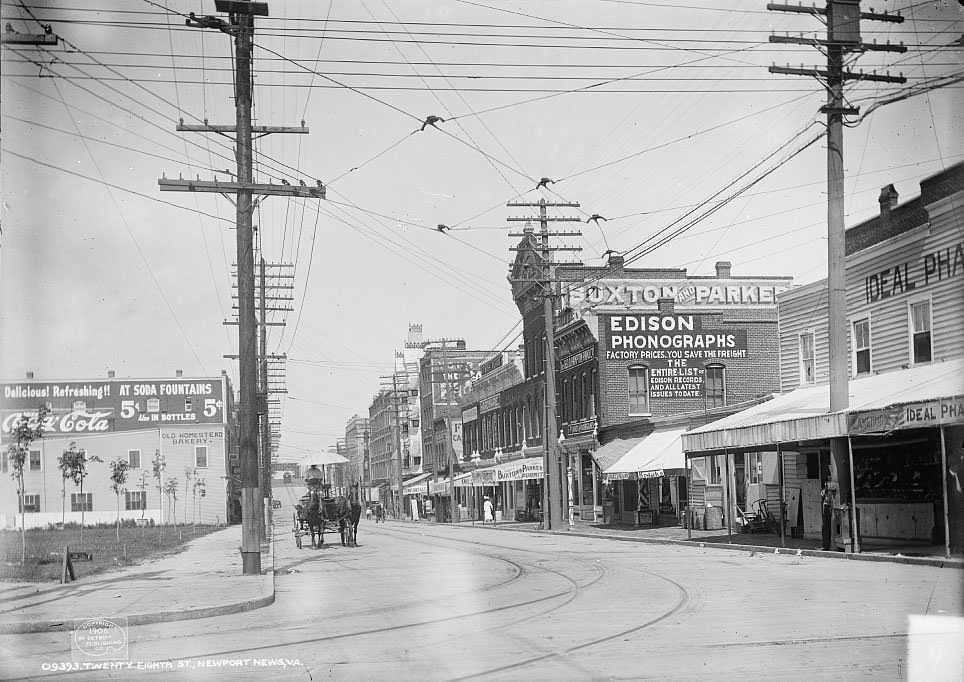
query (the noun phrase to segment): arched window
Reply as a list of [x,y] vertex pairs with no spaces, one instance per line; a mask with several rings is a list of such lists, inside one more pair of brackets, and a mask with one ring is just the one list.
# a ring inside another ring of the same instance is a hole
[[585,372],[583,372],[580,379],[578,417],[581,419],[588,417],[588,393],[589,389],[587,380],[587,376]]
[[641,415],[650,413],[649,397],[649,368],[645,366],[632,366],[628,368],[628,391],[629,415]]
[[596,377],[596,371],[594,368],[590,374],[588,393],[589,405],[588,407],[589,417],[596,417],[595,395]]
[[707,408],[720,407],[726,405],[725,396],[725,369],[723,365],[715,363],[706,366],[705,371],[705,390],[706,404]]
[[570,405],[572,389],[569,379],[565,379],[562,388],[561,420],[564,424],[572,419],[572,414],[570,409]]

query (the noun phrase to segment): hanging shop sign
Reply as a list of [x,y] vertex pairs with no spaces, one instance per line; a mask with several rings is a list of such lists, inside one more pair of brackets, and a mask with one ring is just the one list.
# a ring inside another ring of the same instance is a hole
[[473,484],[477,486],[494,485],[496,481],[495,467],[491,467],[489,468],[476,470],[472,472],[472,478]]
[[445,495],[449,493],[452,487],[450,479],[444,479],[439,481],[429,481],[429,494],[434,495],[438,494]]
[[477,420],[479,415],[479,411],[477,406],[473,406],[473,407],[462,411],[462,423],[468,423]]
[[935,427],[946,425],[964,423],[964,396],[953,398],[898,406],[886,409],[852,413],[848,414],[848,432],[852,435],[887,433],[896,430]]
[[650,369],[650,398],[704,398],[705,364],[712,360],[744,359],[748,358],[747,333],[745,329],[706,328],[700,315],[643,315],[612,314],[601,316],[603,348],[608,361],[636,361],[645,363]]
[[540,479],[544,478],[544,464],[542,458],[530,458],[515,461],[499,465],[496,469],[495,475],[498,482],[507,481]]
[[7,435],[21,415],[35,416],[39,405],[45,405],[51,410],[44,425],[47,434],[72,434],[103,433],[147,429],[170,425],[224,424],[224,414],[222,379],[203,380],[121,381],[117,380],[73,382],[23,382],[2,384],[3,408],[3,433]]
[[572,369],[584,363],[594,360],[596,357],[596,347],[594,345],[583,349],[578,352],[565,357],[560,360],[558,370],[565,371]]
[[488,412],[500,408],[500,394],[496,394],[481,399],[479,403],[479,409],[480,413]]
[[572,437],[592,433],[596,430],[597,423],[596,418],[586,418],[566,423],[565,426],[565,432],[568,437]]

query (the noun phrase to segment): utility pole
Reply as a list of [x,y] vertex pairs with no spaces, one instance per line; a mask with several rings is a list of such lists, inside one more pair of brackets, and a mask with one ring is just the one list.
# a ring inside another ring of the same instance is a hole
[[[550,232],[548,222],[583,222],[579,217],[549,217],[546,210],[551,207],[579,208],[579,203],[550,203],[542,199],[537,203],[526,203],[510,202],[507,207],[539,208],[539,218],[540,228],[537,246],[514,247],[510,250],[534,251],[539,254],[541,261],[541,272],[537,279],[516,279],[512,281],[535,281],[541,286],[542,292],[545,333],[545,396],[546,420],[544,434],[544,465],[545,473],[543,503],[545,530],[558,530],[563,528],[564,511],[569,505],[568,496],[567,473],[569,469],[568,458],[561,450],[558,439],[558,422],[556,412],[556,369],[554,339],[554,308],[553,299],[557,294],[554,286],[559,280],[554,279],[553,265],[552,253],[556,251],[579,251],[582,247],[568,246],[550,246],[549,238],[561,236],[574,237],[582,236],[580,231],[562,232]],[[533,232],[528,226],[522,234],[508,235],[532,238]],[[508,222],[531,221],[526,217],[507,217]],[[578,265],[578,263],[563,263],[560,265]]]
[[[846,105],[842,84],[847,80],[861,80],[892,83],[906,83],[905,77],[846,71],[843,65],[848,54],[869,51],[906,52],[905,45],[861,43],[860,19],[899,23],[905,19],[898,14],[861,12],[859,0],[827,0],[825,8],[775,4],[767,4],[767,10],[826,16],[827,36],[825,40],[788,36],[770,36],[770,42],[811,45],[826,52],[827,70],[770,66],[769,72],[816,77],[825,85],[828,93],[827,104],[820,109],[827,117],[828,267],[828,327],[830,386],[830,412],[846,410],[849,405],[848,340],[849,336],[846,307],[846,251],[844,201],[843,116],[859,114],[859,108]],[[848,438],[831,438],[831,462],[840,502],[849,502],[851,510],[851,537],[856,538],[856,518],[849,488],[842,485],[842,472],[848,472],[847,479],[852,480],[853,475],[849,455]]]
[[[191,13],[185,23],[190,27],[216,29],[234,38],[236,122],[234,126],[178,126],[179,130],[236,134],[237,182],[202,181],[160,179],[160,191],[197,191],[236,195],[236,226],[239,308],[239,451],[241,482],[242,529],[241,557],[243,575],[261,575],[261,539],[264,525],[258,463],[257,369],[257,333],[255,310],[254,248],[252,222],[254,194],[324,198],[324,188],[319,181],[315,187],[253,183],[252,134],[252,72],[254,16],[268,16],[267,3],[247,0],[215,0],[216,11],[228,13],[228,21],[214,16],[198,17]],[[262,130],[264,134],[278,132],[308,132],[303,126],[299,129],[275,128]]]

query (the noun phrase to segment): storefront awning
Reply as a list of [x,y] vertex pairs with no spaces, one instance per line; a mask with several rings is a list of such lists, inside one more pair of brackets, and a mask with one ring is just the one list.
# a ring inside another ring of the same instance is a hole
[[603,471],[604,479],[613,480],[631,478],[649,478],[685,472],[685,461],[682,448],[681,437],[685,430],[681,429],[656,430],[644,438],[617,461]]
[[693,455],[730,449],[751,449],[782,443],[810,441],[861,434],[884,433],[899,429],[933,427],[955,423],[964,423],[964,396],[960,377],[964,375],[964,357],[850,380],[848,409],[836,412],[829,411],[829,385],[800,388],[684,434],[682,440],[684,452]]
[[454,482],[454,487],[473,487],[473,482],[472,471],[455,477]]
[[594,460],[601,471],[605,471],[609,467],[616,463],[629,451],[645,439],[641,437],[636,438],[616,439],[601,446],[591,453]]
[[403,494],[413,494],[428,493],[426,479],[433,475],[430,473],[425,473],[416,476],[406,481],[404,481],[402,486]]

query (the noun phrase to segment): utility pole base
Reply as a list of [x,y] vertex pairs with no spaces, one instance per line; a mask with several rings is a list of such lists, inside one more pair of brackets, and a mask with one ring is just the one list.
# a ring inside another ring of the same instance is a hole
[[260,552],[247,552],[241,551],[243,571],[243,575],[261,575],[261,556]]

